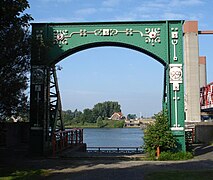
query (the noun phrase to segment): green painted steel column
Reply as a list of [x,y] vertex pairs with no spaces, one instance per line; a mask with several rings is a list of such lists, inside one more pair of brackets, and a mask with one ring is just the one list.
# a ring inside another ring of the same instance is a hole
[[168,48],[169,60],[169,66],[167,69],[168,76],[169,80],[168,88],[170,107],[169,107],[170,125],[173,135],[176,137],[177,141],[177,150],[180,151],[186,151],[185,140],[185,132],[184,111],[184,82],[183,65],[184,67],[183,60],[183,48],[182,23],[170,23],[168,27],[169,43],[168,42],[169,50]]

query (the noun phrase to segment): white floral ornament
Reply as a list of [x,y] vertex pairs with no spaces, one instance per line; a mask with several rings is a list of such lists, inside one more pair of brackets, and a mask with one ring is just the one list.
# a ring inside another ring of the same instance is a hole
[[145,33],[147,33],[143,35],[146,36],[145,41],[147,43],[151,43],[153,47],[157,42],[159,43],[161,42],[160,37],[160,28],[145,28]]
[[56,37],[58,41],[62,41],[64,38],[64,36],[61,32],[59,35],[58,33]]
[[183,76],[182,69],[182,64],[170,64],[170,69],[169,73],[170,79],[170,83],[174,84],[173,85],[173,89],[174,91],[178,91],[179,89],[179,84],[182,83],[182,74]]

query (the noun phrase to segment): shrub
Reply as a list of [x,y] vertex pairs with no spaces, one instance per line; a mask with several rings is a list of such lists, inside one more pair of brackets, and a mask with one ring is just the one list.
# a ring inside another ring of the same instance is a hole
[[160,151],[167,151],[175,148],[176,146],[176,140],[173,135],[169,127],[168,123],[168,119],[166,115],[162,112],[159,113],[155,115],[156,122],[153,124],[148,125],[147,129],[145,129],[144,134],[144,147],[145,151],[149,153],[151,156],[151,153],[157,149],[159,146]]
[[159,157],[158,160],[162,161],[171,160],[187,160],[193,158],[193,157],[192,153],[188,152],[178,152],[174,153],[169,151],[167,152],[162,152]]

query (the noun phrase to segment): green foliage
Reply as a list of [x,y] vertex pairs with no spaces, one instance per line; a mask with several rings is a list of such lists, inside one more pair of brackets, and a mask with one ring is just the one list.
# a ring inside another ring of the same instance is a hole
[[71,110],[63,111],[62,110],[62,114],[65,126],[66,125],[68,125],[80,123],[81,121],[82,112],[77,110],[76,108],[76,110],[72,112]]
[[113,127],[116,128],[123,128],[125,123],[125,121],[123,120],[115,120],[111,121],[113,122]]
[[102,128],[106,126],[107,125],[106,121],[105,123],[100,115],[97,119],[97,127]]
[[[65,126],[75,125],[77,124],[84,125],[85,123],[89,124],[92,123],[97,124],[98,127],[103,127],[107,126],[107,122],[104,122],[103,120],[105,118],[111,117],[111,115],[115,112],[121,112],[120,105],[117,103],[119,102],[106,101],[106,102],[95,104],[97,105],[94,105],[93,109],[84,109],[83,112],[77,110],[77,108],[73,113],[71,110],[63,111],[62,113],[64,121]],[[97,121],[97,120],[101,118],[102,119],[103,122],[101,122],[101,120]]]
[[111,117],[114,112],[121,112],[120,105],[119,106],[118,102],[107,101],[105,102],[96,104],[95,106],[94,104],[93,110],[92,108],[94,118],[97,119],[99,116],[104,117]]
[[31,39],[29,29],[30,26],[29,21],[32,20],[31,16],[23,11],[30,7],[27,0],[15,0],[11,1],[3,0],[0,3],[0,43],[0,83],[0,121],[5,121],[9,117],[13,115],[19,115],[26,114],[28,109],[27,98],[25,91],[29,85],[27,83],[28,79],[27,75],[29,71],[30,65],[30,47]]
[[93,111],[89,109],[84,109],[82,116],[82,117],[81,121],[91,123],[95,123],[96,122],[93,115]]
[[137,115],[135,114],[128,114],[127,117],[128,120],[132,119],[136,119],[137,117]]
[[175,147],[176,145],[176,141],[172,134],[171,130],[169,129],[167,116],[161,112],[155,115],[156,122],[153,124],[148,125],[144,132],[144,141],[145,147],[144,147],[147,153],[148,152],[150,154],[154,151],[156,151],[157,147],[160,147],[161,152],[169,150]]
[[192,159],[193,157],[192,153],[188,152],[176,152],[176,153],[168,151],[169,152],[163,152],[161,153],[159,158],[157,159],[161,161],[174,160],[185,160]]

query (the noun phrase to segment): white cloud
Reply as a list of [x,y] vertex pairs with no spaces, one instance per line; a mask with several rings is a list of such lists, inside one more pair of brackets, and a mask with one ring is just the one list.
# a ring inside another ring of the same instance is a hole
[[84,21],[83,19],[76,17],[77,18],[73,17],[71,18],[57,17],[50,17],[52,18],[47,18],[37,19],[35,18],[33,22],[36,23],[46,23],[53,22],[57,23],[64,22],[77,22]]
[[102,4],[104,6],[110,7],[114,7],[120,4],[121,0],[104,0]]
[[93,8],[83,8],[85,9],[80,9],[76,11],[75,10],[75,14],[82,16],[90,15],[96,13],[97,11],[97,9]]
[[[151,20],[178,19],[190,19],[199,20],[202,16],[198,13],[194,14],[190,13],[187,9],[190,7],[194,6],[198,7],[204,4],[206,2],[202,0],[154,0],[152,1],[144,1],[140,3],[136,6],[129,6],[127,11],[123,11],[123,13],[121,13],[114,18],[116,20],[142,20],[140,21],[147,20]],[[186,8],[185,9],[185,10],[182,9]]]
[[179,20],[186,19],[186,15],[182,14],[175,13],[169,12],[165,12],[164,14],[163,12],[162,19],[174,20],[175,18],[176,20],[179,19],[177,20],[181,19]]
[[169,4],[171,7],[175,7],[180,6],[178,7],[185,6],[194,6],[204,4],[204,1],[202,0],[171,0]]

